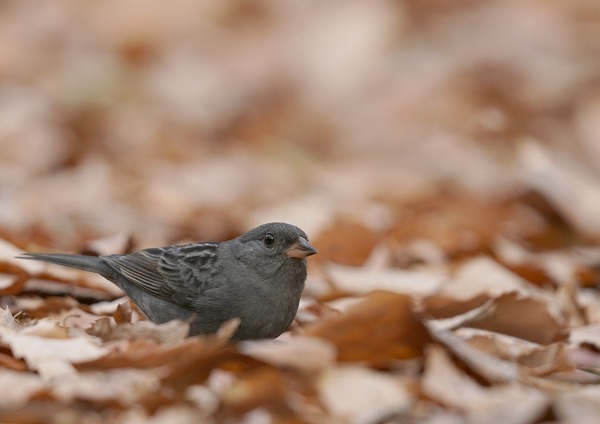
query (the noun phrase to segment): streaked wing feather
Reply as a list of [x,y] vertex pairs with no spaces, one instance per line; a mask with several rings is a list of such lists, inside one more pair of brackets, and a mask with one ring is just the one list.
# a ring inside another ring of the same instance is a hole
[[103,260],[128,280],[137,286],[157,296],[160,296],[160,288],[165,282],[164,277],[158,272],[157,265],[163,250],[157,253],[155,248],[155,252],[141,251],[126,255],[112,255],[103,257]]
[[106,262],[128,280],[140,288],[160,298],[171,301],[176,300],[179,304],[191,301],[200,294],[211,273],[216,256],[217,243],[198,243],[182,246],[171,246],[163,248],[154,248],[140,251],[127,255],[111,255],[103,258]]

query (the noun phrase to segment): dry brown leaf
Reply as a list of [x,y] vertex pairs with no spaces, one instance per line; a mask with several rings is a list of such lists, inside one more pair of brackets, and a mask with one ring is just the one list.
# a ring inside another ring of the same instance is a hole
[[16,371],[27,371],[28,369],[27,365],[23,360],[19,360],[15,359],[12,355],[8,355],[4,353],[0,352],[0,368],[3,368]]
[[[23,289],[24,294],[32,293],[39,294],[46,296],[70,296],[80,299],[86,299],[107,300],[122,295],[122,292],[114,287],[108,287],[109,282],[99,280],[100,276],[86,277],[87,280],[74,276],[59,276],[48,273],[41,273],[31,277],[27,280]],[[96,280],[96,283],[87,283],[92,280]],[[66,270],[70,273],[72,270]]]
[[456,335],[452,332],[442,328],[438,328],[435,321],[429,321],[426,325],[433,338],[442,344],[453,354],[460,359],[474,372],[488,381],[500,383],[511,382],[517,381],[521,375],[521,370],[517,365],[511,362],[502,360],[496,357],[483,352],[473,347],[460,337]]
[[28,279],[28,274],[18,267],[8,263],[0,261],[0,295],[15,295],[22,292]]
[[471,324],[472,328],[478,328],[509,335],[542,344],[547,344],[565,339],[565,326],[549,312],[548,305],[538,300],[519,296],[517,293],[502,295],[493,301],[494,312]]
[[235,352],[233,349],[225,348],[222,342],[216,342],[211,340],[211,343],[204,345],[189,346],[178,355],[176,363],[172,361],[168,363],[168,367],[167,376],[163,378],[162,383],[165,386],[172,387],[179,391],[184,390],[188,385],[201,384],[206,380],[214,369],[221,368],[233,372],[247,372],[257,368],[262,368],[264,363],[248,356]]
[[567,346],[563,343],[556,343],[544,346],[529,342],[518,338],[482,330],[476,330],[464,328],[457,331],[458,335],[467,340],[470,345],[480,350],[503,360],[514,362],[522,366],[525,372],[531,375],[546,375],[559,372],[570,372],[574,370],[573,364],[570,362],[567,351]]
[[[135,324],[133,328],[141,325],[145,328],[147,324],[151,326],[149,333],[141,332],[123,334],[123,339],[127,341],[126,346],[115,350],[100,358],[76,364],[76,368],[81,371],[114,369],[119,368],[153,368],[164,367],[162,384],[170,385],[180,390],[191,384],[201,384],[215,367],[230,360],[235,361],[239,358],[250,363],[255,361],[226,348],[228,342],[238,324],[235,319],[224,325],[218,334],[214,335],[190,337],[186,339],[179,330],[185,327],[182,322],[175,321],[158,326],[146,321]],[[151,336],[158,330],[164,334],[157,337]],[[115,329],[129,326],[122,324]]]
[[[81,292],[83,298],[85,295],[101,300],[118,296],[122,294],[121,290],[112,283],[96,274],[52,264],[16,258],[14,256],[24,252],[15,248],[9,249],[8,257],[4,260],[10,265],[15,266],[27,273],[30,278],[26,285],[26,289],[33,291],[38,290],[42,291],[46,290],[51,293],[58,291],[65,291],[73,293]],[[73,287],[63,287],[70,284]]]
[[364,264],[379,241],[379,237],[375,232],[360,224],[354,222],[338,221],[326,229],[320,232],[318,238],[314,241],[314,245],[319,252],[317,259],[321,262],[328,261],[340,264],[354,266],[360,266]]
[[480,295],[468,300],[457,300],[451,297],[444,295],[435,294],[420,300],[417,306],[419,313],[423,318],[434,319],[443,319],[452,317],[463,314],[476,308],[480,307],[490,300],[489,295]]
[[24,252],[20,249],[3,239],[0,239],[0,261],[3,265],[3,267],[11,267],[9,268],[15,267],[25,273],[32,274],[39,272],[44,268],[43,264],[32,261],[25,261],[14,258],[18,255]]
[[517,204],[501,201],[490,201],[484,198],[479,198],[450,193],[440,193],[409,208],[400,216],[392,233],[394,237],[403,243],[416,240],[427,240],[432,242],[451,258],[477,255],[488,252],[490,247],[497,236],[503,233],[505,226],[511,224],[513,231],[520,235],[529,234],[540,229],[539,221]]
[[124,302],[119,304],[113,315],[115,322],[119,324],[122,323],[132,323],[133,314],[131,306],[129,301]]
[[76,300],[70,297],[62,297],[54,296],[45,298],[35,297],[16,297],[11,307],[15,313],[27,314],[28,317],[34,319],[45,318],[54,313],[58,314],[64,311],[73,309],[81,306]]
[[87,371],[117,369],[122,368],[156,368],[162,366],[176,363],[178,359],[182,355],[189,350],[196,348],[201,349],[203,344],[195,340],[187,341],[171,346],[163,346],[158,344],[156,340],[142,338],[128,342],[123,346],[117,345],[115,349],[104,356],[100,358],[75,364],[75,368],[81,371]]
[[383,364],[395,359],[406,359],[420,356],[424,346],[430,339],[422,323],[415,319],[412,312],[412,298],[404,295],[381,291],[376,291],[367,295],[358,303],[349,309],[344,315],[325,318],[321,321],[307,326],[304,334],[311,337],[320,337],[333,343],[338,351],[338,361],[366,361],[376,364]]
[[453,330],[457,329],[461,327],[468,326],[481,320],[495,313],[494,302],[490,298],[486,303],[469,310],[459,315],[453,316],[448,318],[436,320],[436,327],[440,329]]
[[221,397],[225,407],[239,414],[245,413],[260,406],[268,408],[287,409],[286,393],[285,382],[282,375],[278,370],[268,367],[261,367],[246,372],[226,390],[222,393]]
[[[15,258],[14,257],[24,252],[5,241],[0,239],[0,269],[4,269],[11,270],[11,274],[14,274],[22,278],[23,274],[27,275],[31,278],[36,278],[40,280],[46,280],[50,282],[64,284],[71,284],[87,290],[83,290],[84,293],[96,294],[98,296],[113,296],[118,295],[122,292],[116,286],[98,275],[55,265],[34,261]],[[44,286],[40,281],[37,285],[33,283],[28,283],[28,290],[33,290],[40,287],[51,287],[47,284]]]

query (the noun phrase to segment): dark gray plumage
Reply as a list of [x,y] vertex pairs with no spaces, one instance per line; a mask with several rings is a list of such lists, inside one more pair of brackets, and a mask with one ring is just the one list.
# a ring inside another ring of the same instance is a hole
[[287,329],[295,317],[306,277],[306,257],[316,253],[302,230],[292,225],[283,223],[270,223],[259,226],[237,238],[223,242],[196,243],[147,249],[124,255],[92,256],[65,254],[26,253],[17,257],[53,263],[97,273],[114,283],[123,290],[148,318],[157,323],[163,323],[174,319],[187,320],[191,323],[190,335],[214,333],[225,320],[237,317],[241,318],[241,323],[233,338],[237,340],[248,339],[275,338]]

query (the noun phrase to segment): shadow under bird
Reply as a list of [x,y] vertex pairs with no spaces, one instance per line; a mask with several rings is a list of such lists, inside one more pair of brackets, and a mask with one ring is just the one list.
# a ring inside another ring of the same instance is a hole
[[253,229],[234,239],[222,242],[205,242],[145,249],[128,254],[119,254],[103,256],[91,256],[72,254],[26,253],[17,257],[58,264],[97,273],[120,287],[148,318],[156,323],[163,323],[176,319],[190,322],[190,335],[213,333],[226,321],[236,317],[241,319],[241,323],[233,337],[234,340],[276,338],[289,327],[295,317],[307,274],[305,258],[317,252],[301,229],[287,223],[268,223]]

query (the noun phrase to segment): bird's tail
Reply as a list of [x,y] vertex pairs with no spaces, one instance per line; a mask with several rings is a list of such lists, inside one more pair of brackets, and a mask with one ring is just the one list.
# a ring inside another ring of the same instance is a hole
[[20,259],[27,259],[51,263],[102,274],[106,272],[108,267],[99,257],[93,256],[74,254],[61,254],[39,253],[26,253],[15,256]]

